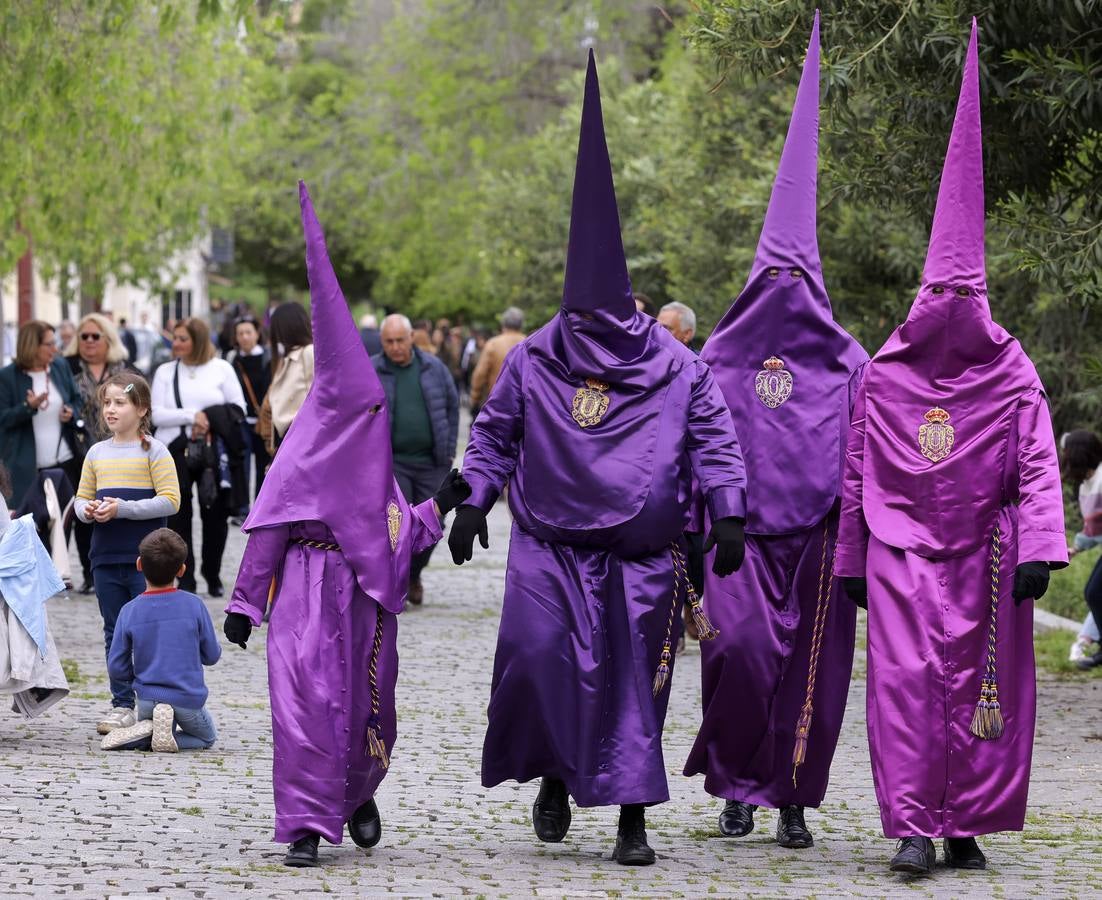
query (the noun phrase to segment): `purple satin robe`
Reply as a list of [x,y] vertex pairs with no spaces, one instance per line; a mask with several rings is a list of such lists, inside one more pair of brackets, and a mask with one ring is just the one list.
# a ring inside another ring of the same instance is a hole
[[863,479],[866,411],[864,390],[859,391],[849,442],[835,573],[839,576],[868,576],[868,667],[867,720],[875,786],[885,836],[966,837],[1024,827],[1035,719],[1035,678],[1031,599],[1016,607],[1011,596],[1016,564],[1027,561],[1067,561],[1061,487],[1049,411],[1040,390],[1031,391],[1016,405],[1004,455],[992,455],[984,464],[1002,472],[1003,503],[996,516],[1001,535],[996,656],[1005,733],[996,740],[979,740],[968,731],[979,695],[989,635],[992,548],[990,542],[964,555],[936,559],[893,547],[870,534],[861,505],[890,503],[893,490]]
[[[713,518],[745,515],[744,472],[730,417],[707,367],[657,332],[652,337],[684,363],[652,400],[651,414],[660,417],[649,452],[636,463],[647,471],[609,474],[609,489],[629,477],[633,488],[641,477],[650,487],[640,509],[628,519],[610,524],[595,504],[591,512],[596,528],[547,523],[552,498],[539,496],[551,484],[567,484],[582,452],[557,458],[554,472],[544,472],[553,456],[530,452],[533,437],[524,430],[526,407],[536,403],[544,412],[563,403],[561,387],[530,376],[532,345],[526,342],[510,353],[496,386],[473,428],[463,470],[474,491],[469,502],[488,511],[507,482],[514,522],[483,756],[482,783],[489,788],[511,778],[522,782],[548,775],[563,780],[578,806],[665,802],[669,798],[661,742],[669,685],[654,698],[652,684],[669,625],[675,587],[670,545],[679,540],[688,516],[695,473]],[[599,428],[577,429],[576,443],[585,442],[586,458],[601,459],[601,440],[619,442],[614,412],[636,415],[641,402],[636,394],[628,405],[614,384],[608,389],[610,433],[603,438]],[[673,615],[673,640],[678,636],[680,604]],[[543,460],[535,471],[525,464],[529,457]],[[569,516],[581,515],[579,504],[571,502]]]
[[[277,587],[269,623],[267,649],[273,732],[273,785],[276,817],[274,841],[289,843],[315,832],[335,844],[341,843],[345,823],[359,806],[373,797],[387,770],[367,752],[367,727],[373,709],[368,674],[377,621],[383,629],[376,681],[380,697],[381,738],[391,754],[396,740],[395,686],[398,672],[397,617],[364,593],[343,554],[291,543],[296,538],[333,543],[333,534],[321,523],[312,521],[254,529],[250,534],[228,611],[247,615],[256,627],[261,623],[272,577],[277,577]],[[408,547],[399,546],[396,552],[406,555],[427,549],[441,538],[441,527],[431,500],[411,509]]]
[[[817,808],[824,798],[845,710],[854,649],[856,609],[830,574],[838,531],[837,508],[812,527],[786,534],[747,534],[745,562],[738,572],[721,580],[705,565],[705,592],[709,617],[720,633],[715,639],[701,642],[703,720],[684,769],[686,776],[705,774],[705,789],[714,796],[777,809],[790,804]],[[821,584],[827,605],[813,695],[813,712],[805,759],[793,783],[793,757],[797,724],[806,700],[812,643]],[[864,367],[851,376],[849,402],[853,405]]]

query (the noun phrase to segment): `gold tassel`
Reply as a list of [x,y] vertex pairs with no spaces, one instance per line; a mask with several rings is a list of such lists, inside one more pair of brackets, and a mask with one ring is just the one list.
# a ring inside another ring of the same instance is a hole
[[370,756],[379,760],[380,764],[384,770],[389,768],[390,761],[386,749],[385,744],[379,736],[375,725],[369,726],[367,735],[368,741],[368,752]]
[[656,697],[662,692],[668,682],[670,674],[671,645],[668,638],[664,644],[662,652],[660,656],[660,662],[655,675],[653,683],[653,696]]
[[717,637],[719,633],[707,617],[702,604],[693,587],[689,584],[688,591],[688,597],[692,619],[697,630],[699,641],[711,640]]
[[806,757],[813,710],[811,704],[805,704],[801,712],[796,728],[796,737],[792,759],[793,765],[793,783],[796,784],[796,773],[798,769],[806,761]]

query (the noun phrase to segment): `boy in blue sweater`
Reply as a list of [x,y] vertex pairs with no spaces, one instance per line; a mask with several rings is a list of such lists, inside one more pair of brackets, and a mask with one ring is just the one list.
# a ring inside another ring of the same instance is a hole
[[216,664],[222,653],[207,609],[196,595],[176,589],[174,580],[184,575],[187,547],[181,537],[165,527],[152,532],[140,542],[137,568],[144,576],[148,589],[123,607],[116,622],[108,662],[109,677],[132,682],[138,703],[138,721],[132,726],[111,730],[100,744],[103,750],[146,749],[162,752],[175,752],[179,749],[207,749],[215,743],[217,730],[205,705],[208,695],[202,667]]

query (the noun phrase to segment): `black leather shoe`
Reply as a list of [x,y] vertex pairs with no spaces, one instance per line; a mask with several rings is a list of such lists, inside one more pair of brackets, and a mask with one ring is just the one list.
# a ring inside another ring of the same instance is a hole
[[568,832],[571,821],[571,813],[568,793],[565,784],[557,779],[546,777],[541,780],[540,791],[533,805],[532,818],[535,832],[540,841],[554,843],[561,842]]
[[85,577],[84,581],[79,592],[82,595],[87,596],[93,594],[95,589],[93,580],[89,577]]
[[657,856],[647,842],[644,811],[642,805],[622,806],[613,858],[617,863],[627,866],[642,866],[654,864]]
[[890,867],[892,871],[897,872],[919,875],[929,874],[933,869],[936,859],[936,851],[932,840],[925,837],[906,837],[901,840],[896,854],[891,861]]
[[943,845],[945,862],[948,867],[961,869],[982,870],[986,868],[986,858],[973,836],[966,838],[944,838]]
[[781,808],[777,825],[776,840],[780,846],[789,849],[800,849],[812,847],[814,842],[812,835],[806,826],[804,816],[804,807],[792,805]]
[[212,583],[208,585],[208,595],[212,598],[220,598],[224,596],[224,589],[222,583]]
[[374,847],[379,841],[381,837],[381,821],[380,814],[374,799],[370,799],[359,806],[347,823],[349,835],[357,846],[366,849]]
[[320,836],[313,833],[296,841],[290,845],[284,860],[284,865],[290,867],[318,867],[318,848]]
[[754,812],[758,806],[737,800],[728,800],[725,805],[719,817],[719,829],[721,834],[728,837],[742,837],[754,830]]

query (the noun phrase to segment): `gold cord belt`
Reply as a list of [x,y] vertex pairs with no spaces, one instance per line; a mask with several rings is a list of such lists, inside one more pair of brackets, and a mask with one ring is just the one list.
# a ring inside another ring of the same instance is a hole
[[669,679],[672,656],[672,639],[673,627],[680,599],[684,595],[690,606],[690,610],[701,641],[714,639],[719,633],[708,619],[704,611],[702,602],[688,577],[685,559],[678,544],[672,543],[670,547],[675,579],[672,601],[667,622],[667,628],[659,663],[652,686],[653,694],[656,698],[665,687]]
[[290,543],[311,548],[323,550],[329,552],[341,552],[340,546],[334,543],[308,539],[304,538],[291,538]]
[[990,599],[990,621],[988,633],[987,661],[981,683],[980,695],[970,727],[970,733],[983,740],[995,740],[1004,733],[1004,721],[998,696],[996,664],[997,636],[997,622],[999,591],[999,570],[1001,554],[1000,531],[996,525],[992,537]]
[[805,763],[814,708],[813,703],[820,655],[833,582],[833,572],[827,575],[829,535],[829,524],[824,525],[823,534],[816,611],[810,651],[808,675],[804,702],[796,725],[793,755],[793,787],[797,786],[799,768]]

